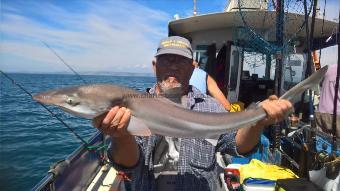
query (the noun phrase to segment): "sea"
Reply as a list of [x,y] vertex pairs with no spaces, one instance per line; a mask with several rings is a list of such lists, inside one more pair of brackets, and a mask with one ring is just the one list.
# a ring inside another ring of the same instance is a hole
[[[67,157],[73,151],[80,146],[81,142],[64,126],[47,112],[41,105],[36,102],[26,93],[15,85],[14,83],[18,84],[31,94],[53,89],[84,84],[83,80],[76,75],[58,74],[20,74],[10,73],[9,75],[15,82],[9,80],[0,74],[0,190],[12,191],[16,190],[30,190],[44,177],[52,164]],[[155,77],[129,76],[113,76],[85,75],[81,77],[88,83],[105,83],[125,86],[140,91],[145,91],[147,87],[151,87],[156,81]],[[91,120],[75,117],[54,106],[47,106],[61,118],[82,137],[87,140],[97,131],[91,124]]]

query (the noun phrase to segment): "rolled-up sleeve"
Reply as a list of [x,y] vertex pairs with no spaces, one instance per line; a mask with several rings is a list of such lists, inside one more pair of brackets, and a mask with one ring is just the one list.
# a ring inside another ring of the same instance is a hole
[[110,152],[108,152],[108,157],[113,168],[117,170],[118,172],[122,172],[132,181],[126,181],[124,182],[126,187],[130,188],[132,190],[154,190],[154,183],[153,185],[154,179],[151,177],[153,177],[153,173],[145,163],[146,159],[144,158],[148,155],[146,155],[145,150],[143,146],[143,139],[139,137],[135,137],[136,141],[138,145],[140,154],[138,162],[133,166],[131,167],[125,167],[114,162]]
[[139,146],[139,152],[140,152],[138,161],[134,166],[130,167],[126,167],[118,164],[114,162],[112,155],[110,151],[112,148],[112,144],[111,147],[108,152],[108,157],[110,161],[114,168],[118,171],[122,171],[127,174],[130,174],[130,172],[134,172],[138,171],[140,165],[141,167],[142,165],[144,160],[144,156],[142,152],[142,150],[139,145],[138,148]]
[[216,150],[217,152],[221,152],[221,154],[228,154],[234,156],[242,157],[246,157],[252,154],[257,151],[259,144],[259,143],[251,150],[249,152],[240,154],[237,150],[236,139],[237,130],[230,133],[221,135],[218,141],[216,146]]
[[235,131],[233,132],[221,135],[218,141],[216,146],[216,150],[217,152],[221,152],[221,154],[229,154],[235,156],[237,156],[238,155],[237,150],[236,141],[235,139],[237,131]]

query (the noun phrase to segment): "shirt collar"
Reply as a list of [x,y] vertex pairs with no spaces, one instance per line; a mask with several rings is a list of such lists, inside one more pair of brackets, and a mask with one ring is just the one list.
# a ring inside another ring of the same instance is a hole
[[[191,85],[189,85],[189,90],[187,95],[188,97],[199,98],[204,98],[205,96],[204,94],[200,92],[200,90],[195,87]],[[157,83],[153,85],[148,91],[148,93],[153,94],[155,94],[155,90],[157,85]]]
[[[189,90],[187,96],[187,108],[188,108],[192,109],[196,103],[204,102],[204,98],[207,96],[201,92],[200,91],[200,90],[195,87],[191,85],[189,85]],[[156,82],[148,91],[148,93],[153,94],[155,94],[155,91],[157,84]]]

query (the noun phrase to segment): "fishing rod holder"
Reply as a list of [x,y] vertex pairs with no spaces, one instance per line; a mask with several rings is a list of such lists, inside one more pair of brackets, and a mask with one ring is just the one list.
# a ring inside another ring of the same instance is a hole
[[47,172],[53,174],[53,177],[56,177],[64,172],[66,168],[68,168],[70,165],[70,161],[68,159],[65,159],[58,161],[50,166],[50,170]]

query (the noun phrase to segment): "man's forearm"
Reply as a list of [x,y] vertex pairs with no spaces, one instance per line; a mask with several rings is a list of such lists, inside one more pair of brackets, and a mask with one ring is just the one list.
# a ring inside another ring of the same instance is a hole
[[258,144],[261,133],[262,133],[263,127],[263,126],[258,124],[256,125],[251,127],[239,129],[237,132],[235,139],[236,139],[236,144],[238,153],[242,154],[246,153],[250,151]]
[[112,158],[114,162],[125,167],[131,167],[135,165],[138,161],[140,156],[139,155],[140,153],[138,145],[135,140],[134,136],[128,135],[129,136],[119,137],[112,137],[112,145],[110,150]]

